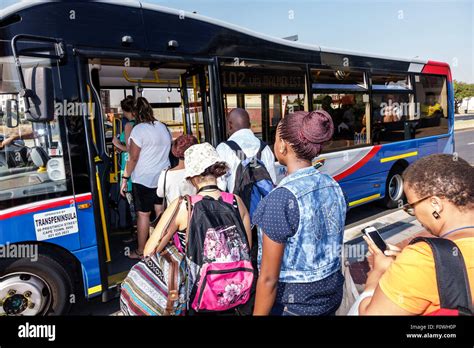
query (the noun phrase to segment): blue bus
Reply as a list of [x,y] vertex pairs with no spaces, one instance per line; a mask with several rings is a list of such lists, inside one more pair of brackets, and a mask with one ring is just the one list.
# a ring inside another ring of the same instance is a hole
[[[250,112],[252,131],[270,145],[274,142],[277,123],[287,114],[299,110],[327,110],[335,124],[334,136],[316,161],[325,162],[320,170],[333,176],[342,186],[350,208],[376,200],[393,209],[403,201],[402,172],[413,161],[431,153],[454,153],[454,104],[452,79],[449,64],[419,59],[402,59],[330,49],[264,36],[236,26],[191,13],[133,1],[116,4],[107,1],[83,2],[63,2],[19,3],[2,10],[0,17],[0,315],[57,315],[67,313],[72,303],[100,296],[106,301],[117,295],[120,283],[133,264],[126,256],[128,246],[122,243],[132,227],[126,204],[118,195],[119,156],[113,149],[112,140],[122,129],[120,100],[129,95],[146,97],[153,106],[155,117],[166,124],[174,137],[184,132],[215,145],[226,139],[225,115],[232,107],[244,107]],[[278,176],[285,176],[285,167],[278,166]]]

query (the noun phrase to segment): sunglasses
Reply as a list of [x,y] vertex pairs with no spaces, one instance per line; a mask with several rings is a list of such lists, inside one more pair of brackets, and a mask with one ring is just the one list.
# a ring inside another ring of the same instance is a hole
[[407,203],[402,206],[402,209],[408,214],[412,216],[415,216],[415,212],[414,209],[416,205],[427,199],[431,197],[432,196],[428,196],[426,197],[421,199],[415,202],[411,203]]

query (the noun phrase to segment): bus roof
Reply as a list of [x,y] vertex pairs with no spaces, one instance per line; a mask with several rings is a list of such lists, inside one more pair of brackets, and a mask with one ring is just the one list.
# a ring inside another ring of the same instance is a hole
[[[332,55],[345,56],[388,61],[404,63],[408,71],[413,71],[407,66],[412,64],[420,66],[427,63],[427,60],[412,58],[398,58],[352,51],[331,48],[291,41],[258,33],[236,25],[197,14],[153,4],[144,3],[139,1],[128,0],[117,2],[109,0],[98,0],[86,3],[84,2],[67,2],[68,8],[73,9],[77,6],[96,6],[100,4],[123,7],[123,11],[129,11],[133,8],[142,11],[142,16],[144,16],[143,11],[150,11],[193,20],[212,25],[216,32],[224,28],[236,34],[241,34],[250,38],[257,39],[256,43],[262,40],[270,45],[282,47],[287,47],[288,49],[303,50],[309,53],[323,55]],[[23,1],[6,8],[0,11],[0,21],[5,20],[13,14],[24,12],[25,14],[31,9],[35,7],[54,2],[54,1]],[[49,12],[47,16],[53,16],[57,14]],[[365,67],[374,67],[374,64],[369,64]],[[86,41],[91,41],[94,39],[88,37]],[[96,8],[94,14],[101,10]],[[0,22],[0,33],[3,26]],[[41,33],[29,33],[31,34],[42,35]],[[60,1],[55,4],[61,5]],[[105,27],[109,23],[104,23]]]

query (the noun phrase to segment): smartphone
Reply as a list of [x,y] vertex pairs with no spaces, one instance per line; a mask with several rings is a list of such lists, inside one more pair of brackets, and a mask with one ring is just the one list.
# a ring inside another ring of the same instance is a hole
[[383,252],[388,249],[387,245],[376,228],[372,226],[370,226],[363,229],[362,228],[362,233],[365,235],[375,243],[379,249]]

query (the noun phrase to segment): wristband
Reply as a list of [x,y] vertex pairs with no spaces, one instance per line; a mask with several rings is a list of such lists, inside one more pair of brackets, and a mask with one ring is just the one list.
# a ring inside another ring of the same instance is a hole
[[122,181],[123,179],[127,180],[131,177],[122,176]]

